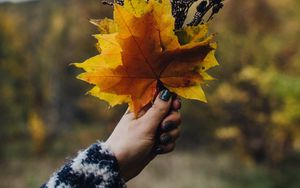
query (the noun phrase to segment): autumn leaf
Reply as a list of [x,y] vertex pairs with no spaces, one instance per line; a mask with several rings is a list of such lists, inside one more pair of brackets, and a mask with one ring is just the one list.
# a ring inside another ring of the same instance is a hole
[[101,99],[105,100],[112,106],[124,103],[128,103],[130,107],[136,114],[144,107],[152,101],[161,86],[166,88],[182,97],[207,102],[201,86],[205,80],[213,79],[205,71],[212,67],[218,65],[214,55],[216,45],[212,40],[213,36],[207,36],[207,26],[203,25],[186,27],[178,31],[174,30],[174,19],[171,13],[171,4],[169,0],[150,0],[147,2],[143,0],[124,0],[124,7],[117,4],[114,5],[114,19],[94,20],[91,23],[97,25],[101,34],[95,35],[98,41],[97,48],[100,54],[83,62],[74,65],[85,70],[78,78],[94,85],[94,87],[89,93]]

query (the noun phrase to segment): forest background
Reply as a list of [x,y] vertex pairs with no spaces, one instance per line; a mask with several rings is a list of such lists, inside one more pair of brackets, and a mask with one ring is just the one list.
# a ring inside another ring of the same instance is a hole
[[[139,176],[128,184],[130,188],[163,188],[167,187],[178,188],[198,187],[213,188],[281,188],[285,187],[292,188],[300,187],[300,49],[300,0],[275,1],[271,0],[253,0],[249,1],[227,0],[224,8],[210,24],[211,32],[217,32],[216,40],[220,43],[216,54],[221,65],[210,72],[218,79],[209,83],[205,88],[209,103],[205,104],[192,101],[184,101],[182,112],[183,121],[182,136],[174,153],[160,157],[155,161]],[[41,0],[18,3],[0,3],[0,181],[0,187],[8,188],[38,187],[69,157],[97,140],[105,140],[125,110],[125,105],[110,110],[106,103],[85,94],[91,86],[75,78],[81,71],[68,65],[73,62],[80,62],[98,53],[94,46],[95,40],[91,35],[97,33],[97,29],[87,21],[91,18],[112,17],[112,8],[103,5],[97,0]]]

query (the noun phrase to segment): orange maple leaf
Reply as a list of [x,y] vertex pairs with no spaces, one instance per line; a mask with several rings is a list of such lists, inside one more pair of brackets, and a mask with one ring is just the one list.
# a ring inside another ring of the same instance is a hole
[[204,81],[212,78],[205,71],[211,67],[217,65],[214,55],[216,44],[212,42],[212,36],[206,37],[207,30],[207,26],[203,25],[192,27],[187,27],[180,31],[174,31],[174,19],[171,13],[171,5],[169,0],[150,0],[147,2],[143,0],[125,0],[124,7],[117,4],[114,5],[114,20],[106,19],[99,21],[94,21],[102,33],[95,36],[98,40],[97,46],[101,54],[75,66],[82,68],[87,71],[79,75],[79,78],[96,86],[89,93],[109,102],[112,106],[123,103],[129,103],[130,107],[136,114],[144,107],[152,101],[159,89],[160,84],[184,98],[206,101],[204,93],[200,86]]

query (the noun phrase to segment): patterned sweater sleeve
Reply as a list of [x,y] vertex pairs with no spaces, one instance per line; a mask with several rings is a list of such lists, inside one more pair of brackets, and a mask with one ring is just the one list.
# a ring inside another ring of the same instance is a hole
[[124,182],[121,178],[119,173],[117,160],[107,146],[104,143],[98,142],[81,152],[72,160],[68,163],[63,166],[60,170],[54,173],[47,183],[41,186],[41,188],[125,188],[126,186]]

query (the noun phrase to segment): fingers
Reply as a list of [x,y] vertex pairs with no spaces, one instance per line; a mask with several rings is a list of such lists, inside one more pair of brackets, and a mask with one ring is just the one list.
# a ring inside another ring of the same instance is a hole
[[171,112],[162,122],[160,126],[160,128],[162,132],[166,132],[173,129],[174,128],[175,128],[180,125],[181,121],[181,116],[179,112],[175,111],[171,111]]
[[180,129],[178,128],[175,129],[166,133],[162,133],[164,134],[160,135],[159,140],[160,144],[165,145],[170,144],[168,143],[174,142],[179,138],[180,134]]
[[158,143],[155,150],[156,154],[165,154],[170,152],[174,150],[176,141],[180,136],[180,130],[179,126],[181,122],[180,112],[172,111],[162,122],[160,128],[159,134],[160,134],[158,138]]
[[167,90],[163,90],[157,97],[154,103],[150,109],[146,112],[144,116],[141,117],[142,121],[148,122],[147,123],[148,127],[152,129],[150,130],[156,131],[157,127],[161,124],[160,123],[165,117],[169,111],[171,106],[172,100],[172,94],[171,92]]
[[156,148],[156,154],[163,154],[168,153],[174,150],[175,146],[176,139],[177,140],[180,136],[180,128],[177,127],[165,133],[162,133],[159,138],[159,143],[157,147]]
[[155,151],[156,155],[159,155],[168,153],[172,152],[175,148],[176,145],[175,142],[173,142],[167,145],[161,145],[157,147]]
[[181,106],[181,99],[177,97],[173,100],[172,105],[172,110],[176,111],[180,110]]

